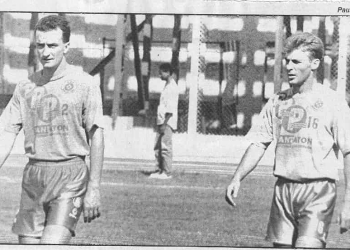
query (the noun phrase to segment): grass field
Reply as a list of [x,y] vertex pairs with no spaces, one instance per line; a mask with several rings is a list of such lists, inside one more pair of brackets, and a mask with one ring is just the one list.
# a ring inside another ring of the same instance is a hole
[[[103,201],[102,217],[89,224],[84,224],[81,219],[76,232],[77,236],[72,240],[71,244],[88,245],[150,246],[172,246],[189,247],[193,246],[210,247],[270,247],[270,243],[264,241],[265,234],[269,213],[273,186],[275,178],[271,176],[269,167],[260,166],[242,184],[237,208],[233,209],[224,200],[225,188],[229,181],[234,170],[233,166],[218,164],[211,165],[205,164],[178,163],[174,168],[174,178],[170,180],[162,180],[148,179],[144,172],[152,169],[150,162],[134,161],[117,161],[109,160],[103,173],[102,187]],[[18,242],[16,236],[11,233],[11,225],[18,206],[20,195],[20,183],[24,160],[13,158],[0,171],[0,224],[0,243],[11,244]],[[349,234],[339,235],[338,226],[333,222],[330,233],[328,247],[350,248]],[[344,183],[340,181],[339,195],[341,200]]]

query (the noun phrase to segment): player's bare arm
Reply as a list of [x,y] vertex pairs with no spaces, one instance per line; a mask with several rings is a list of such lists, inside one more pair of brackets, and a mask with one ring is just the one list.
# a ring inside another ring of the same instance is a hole
[[0,135],[0,167],[3,165],[11,152],[12,149],[15,142],[15,140],[17,136],[17,134],[5,131],[3,131]]
[[344,156],[344,170],[345,188],[345,192],[343,204],[338,218],[338,222],[340,226],[340,232],[343,233],[349,230],[350,228],[350,153],[349,153]]
[[258,146],[254,144],[251,144],[246,151],[242,159],[235,172],[230,184],[228,186],[226,190],[226,201],[231,205],[236,207],[236,203],[234,202],[234,198],[237,198],[240,185],[241,181],[255,168],[264,154],[265,152],[265,148],[263,147]]
[[87,192],[84,199],[84,222],[90,222],[96,218],[100,217],[100,208],[101,204],[100,189],[101,176],[103,163],[104,148],[104,144],[103,129],[95,126],[90,130],[89,136],[91,141],[90,158],[90,172],[89,179],[87,187]]

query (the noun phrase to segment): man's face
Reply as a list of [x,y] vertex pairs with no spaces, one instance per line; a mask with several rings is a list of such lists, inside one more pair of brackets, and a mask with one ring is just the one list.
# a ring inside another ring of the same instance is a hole
[[170,72],[166,72],[166,71],[159,70],[159,75],[161,80],[167,80],[169,78],[170,74]]
[[44,68],[57,68],[61,63],[65,53],[68,51],[69,46],[69,42],[65,43],[63,42],[62,33],[62,29],[56,28],[58,29],[47,31],[36,31],[35,35],[36,43],[36,48],[40,61]]
[[306,52],[299,49],[294,49],[291,53],[287,54],[286,61],[286,65],[288,76],[288,80],[290,85],[301,85],[312,75],[313,71],[317,69],[319,65],[320,60],[318,59],[310,59],[309,54],[309,52]]

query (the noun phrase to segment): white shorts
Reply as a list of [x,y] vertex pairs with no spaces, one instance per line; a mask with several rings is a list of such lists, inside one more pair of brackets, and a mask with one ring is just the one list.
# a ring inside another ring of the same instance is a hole
[[41,237],[45,226],[50,225],[59,225],[64,226],[70,230],[73,236],[80,215],[83,207],[83,200],[86,190],[86,186],[88,175],[88,171],[85,162],[82,158],[78,157],[70,160],[56,162],[38,161],[31,161],[26,165],[23,175],[21,201],[20,208],[13,225],[12,231],[16,234],[23,236],[37,237]]
[[336,198],[336,186],[335,181],[326,179],[316,180],[312,180],[301,183],[279,178],[276,183],[275,186],[266,239],[275,243],[289,245],[293,245],[298,238],[306,236],[317,239],[325,244],[333,214]]

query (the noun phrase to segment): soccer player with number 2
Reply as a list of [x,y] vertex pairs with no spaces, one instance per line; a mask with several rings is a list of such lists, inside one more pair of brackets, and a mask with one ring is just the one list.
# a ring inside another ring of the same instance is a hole
[[[18,133],[23,129],[25,138],[24,145],[29,161],[24,169],[20,207],[15,219],[12,230],[18,235],[20,244],[67,244],[75,233],[75,229],[81,213],[84,212],[84,221],[88,222],[100,216],[100,182],[103,160],[104,144],[102,118],[102,100],[99,86],[89,75],[67,63],[66,54],[69,48],[70,30],[69,24],[63,16],[50,15],[41,19],[36,26],[35,31],[36,48],[39,60],[43,67],[24,81],[18,84],[6,109],[7,117],[4,131],[0,136],[0,166],[2,166],[10,153]],[[86,155],[90,155],[90,168],[86,166],[85,159]]]

